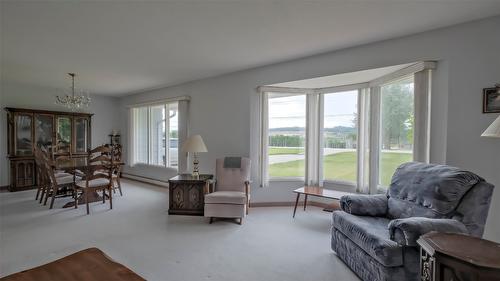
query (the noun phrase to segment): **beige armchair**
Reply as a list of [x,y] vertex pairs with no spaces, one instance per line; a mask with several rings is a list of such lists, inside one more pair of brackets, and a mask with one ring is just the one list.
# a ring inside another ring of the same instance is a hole
[[244,217],[248,214],[250,199],[250,176],[251,160],[247,158],[233,157],[227,157],[216,160],[216,179],[214,187],[215,190],[208,190],[205,196],[204,216],[210,218],[210,223],[212,223],[214,218],[239,218],[239,224],[241,225]]

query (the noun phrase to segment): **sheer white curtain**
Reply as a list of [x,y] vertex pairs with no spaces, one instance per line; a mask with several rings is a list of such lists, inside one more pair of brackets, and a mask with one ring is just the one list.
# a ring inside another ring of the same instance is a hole
[[358,145],[357,181],[356,192],[366,194],[370,192],[369,187],[369,176],[370,172],[369,168],[370,152],[370,90],[369,88],[359,89],[358,100],[358,141],[357,145]]
[[413,151],[414,157],[414,161],[424,162],[428,163],[430,160],[430,125],[431,103],[431,87],[432,89],[431,81],[432,69],[425,69],[414,74],[414,112],[415,117],[414,128],[414,147]]
[[187,140],[189,133],[189,122],[188,118],[189,114],[189,100],[180,100],[178,103],[178,112],[179,116],[178,121],[178,143],[177,147],[178,151],[178,169],[179,173],[186,173],[188,168],[187,167],[187,162],[188,156],[186,152],[181,151],[182,144]]
[[260,150],[259,161],[260,187],[267,187],[269,184],[268,161],[268,143],[269,135],[268,137],[269,122],[268,118],[269,114],[268,110],[269,108],[269,94],[266,92],[261,92],[259,96],[260,110]]
[[322,139],[320,130],[321,126],[322,114],[320,98],[319,93],[307,94],[306,105],[306,145],[305,149],[306,161],[305,168],[306,166],[305,183],[307,185],[320,185],[321,175],[322,169],[320,169],[320,155],[322,155],[321,148]]

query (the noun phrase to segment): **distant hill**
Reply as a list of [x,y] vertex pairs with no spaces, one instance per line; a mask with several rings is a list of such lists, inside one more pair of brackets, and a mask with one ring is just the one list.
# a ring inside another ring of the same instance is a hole
[[[356,133],[357,129],[352,127],[340,126],[335,126],[337,127],[329,128],[325,128],[324,131],[334,133],[342,133],[346,134],[351,133]],[[281,127],[279,128],[271,128],[270,131],[273,132],[295,132],[304,131],[304,127]]]

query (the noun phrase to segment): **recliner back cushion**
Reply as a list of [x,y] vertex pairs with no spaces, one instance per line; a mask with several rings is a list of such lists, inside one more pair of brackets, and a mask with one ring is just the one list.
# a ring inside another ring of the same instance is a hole
[[465,193],[475,185],[484,180],[472,172],[461,170],[455,167],[444,165],[430,164],[415,162],[409,162],[401,165],[397,168],[393,176],[388,192],[388,215],[392,218],[402,218],[418,216],[432,218],[441,218],[450,217],[460,202]]

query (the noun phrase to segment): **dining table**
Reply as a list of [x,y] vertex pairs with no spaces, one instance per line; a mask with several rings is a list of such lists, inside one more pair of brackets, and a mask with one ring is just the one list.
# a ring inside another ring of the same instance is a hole
[[[82,176],[83,180],[85,179],[85,175],[88,174],[88,171],[93,171],[91,166],[94,165],[89,162],[87,157],[60,157],[55,162],[55,169],[59,170],[73,174],[73,184],[76,184],[77,176]],[[95,202],[103,200],[102,196],[95,190],[88,195],[88,202]],[[126,164],[120,161],[114,161],[111,163],[113,171],[122,166]],[[82,193],[78,198],[78,204],[85,204],[85,199]],[[75,207],[75,203],[76,202],[72,201],[65,204],[63,208]]]

